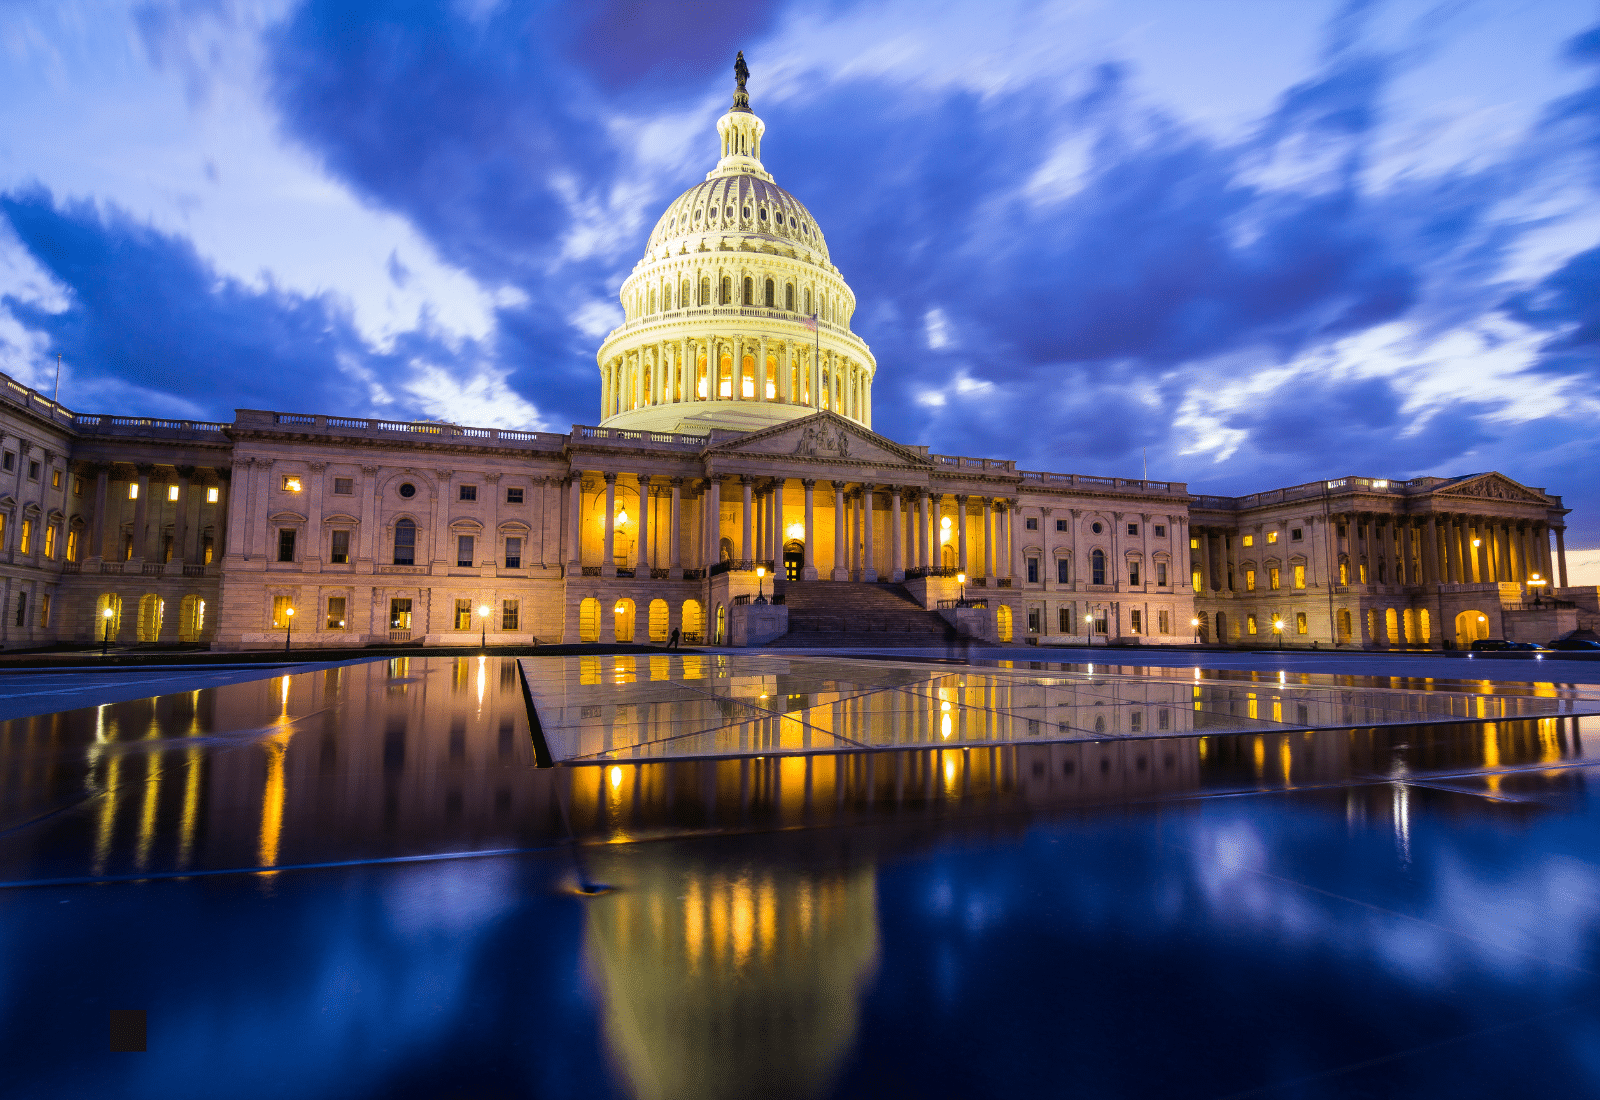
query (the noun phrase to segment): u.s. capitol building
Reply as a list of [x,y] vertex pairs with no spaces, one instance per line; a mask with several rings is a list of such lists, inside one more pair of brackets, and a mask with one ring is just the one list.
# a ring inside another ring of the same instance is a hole
[[[564,434],[295,412],[239,410],[230,424],[75,414],[8,378],[1,394],[0,643],[11,649],[61,641],[209,645],[226,650],[281,645],[341,647],[388,643],[664,641],[677,629],[691,642],[767,640],[745,620],[781,579],[788,608],[836,609],[839,635],[901,620],[873,608],[939,609],[960,631],[1000,642],[1238,643],[1442,646],[1524,629],[1542,633],[1593,613],[1596,590],[1566,590],[1561,499],[1494,473],[1401,482],[1347,476],[1240,498],[1194,497],[1184,483],[1020,470],[1008,459],[937,454],[872,432],[875,357],[851,326],[857,297],[833,263],[819,221],[762,166],[763,122],[749,108],[742,57],[733,105],[716,123],[716,167],[666,207],[620,293],[626,320],[598,348],[599,421]],[[1575,605],[1547,624],[1522,610],[1534,597]]]

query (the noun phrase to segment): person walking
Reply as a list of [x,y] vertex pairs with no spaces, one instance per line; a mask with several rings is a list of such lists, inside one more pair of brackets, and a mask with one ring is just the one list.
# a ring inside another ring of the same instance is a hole
[[674,650],[679,648],[680,631],[678,628],[674,628],[671,633],[666,648],[670,650]]

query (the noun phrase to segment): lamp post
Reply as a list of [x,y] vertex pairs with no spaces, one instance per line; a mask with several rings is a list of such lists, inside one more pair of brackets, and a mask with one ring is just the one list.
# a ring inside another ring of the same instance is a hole
[[1274,631],[1277,636],[1278,648],[1282,649],[1282,639],[1283,621],[1280,617],[1273,620],[1273,627]]
[[482,648],[486,649],[486,631],[487,619],[490,613],[490,608],[487,604],[479,605],[478,612],[482,629],[481,634],[481,644]]
[[106,656],[108,652],[109,642],[109,637],[113,619],[115,615],[114,609],[108,606],[103,610],[102,615],[105,622],[102,650],[102,657]]
[[1198,617],[1191,618],[1191,623],[1194,633],[1194,640],[1196,645],[1200,644],[1199,633],[1199,629],[1200,621]]
[[964,592],[964,586],[967,578],[965,572],[958,572],[956,578],[958,582],[958,606],[964,603],[965,599]]
[[764,596],[764,580],[765,570],[764,566],[757,565],[755,572],[758,578],[758,596],[754,602],[757,604],[766,604],[767,602]]
[[292,624],[295,611],[293,607],[285,607],[286,634],[285,653],[289,652],[292,636]]
[[1092,647],[1093,641],[1093,617],[1092,613],[1086,613],[1084,617],[1086,628],[1087,645]]
[[1535,605],[1539,605],[1542,601],[1542,593],[1543,587],[1549,582],[1538,573],[1533,573],[1530,580],[1527,582],[1529,587],[1535,588]]

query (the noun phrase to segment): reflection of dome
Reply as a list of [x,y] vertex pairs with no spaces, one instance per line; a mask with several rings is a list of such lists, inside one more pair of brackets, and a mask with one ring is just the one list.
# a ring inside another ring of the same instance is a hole
[[645,254],[620,289],[626,322],[610,333],[597,354],[602,380],[602,423],[606,428],[702,433],[711,428],[754,430],[828,408],[870,427],[874,360],[865,343],[849,329],[856,298],[830,261],[825,238],[807,208],[776,183],[759,158],[765,124],[749,109],[741,54],[734,104],[718,121],[719,161],[703,182],[686,190],[665,209],[648,238]]
[[874,869],[866,867],[813,874],[770,864],[717,866],[671,858],[660,846],[644,858],[601,850],[591,860],[590,872],[622,889],[587,903],[586,949],[604,998],[606,1040],[634,1095],[646,1100],[692,1096],[710,1100],[739,1097],[800,1098],[826,1095],[838,1063],[856,1036],[860,990],[875,963],[877,943]]

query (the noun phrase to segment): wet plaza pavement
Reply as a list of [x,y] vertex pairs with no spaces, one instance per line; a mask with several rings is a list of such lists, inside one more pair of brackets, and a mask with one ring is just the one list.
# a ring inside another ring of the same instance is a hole
[[[526,659],[536,732],[514,658],[412,658],[308,668],[0,722],[0,933],[5,943],[0,1052],[8,1096],[244,1097],[777,1096],[1478,1096],[1600,1092],[1600,815],[1588,795],[1600,737],[1594,686],[1568,680],[1435,680],[1236,669],[1181,669],[689,655]],[[148,1051],[109,1053],[108,1012],[144,1010]],[[557,765],[539,768],[539,733]]]

